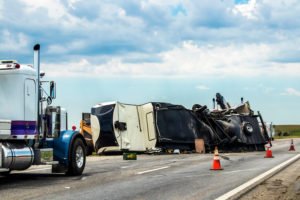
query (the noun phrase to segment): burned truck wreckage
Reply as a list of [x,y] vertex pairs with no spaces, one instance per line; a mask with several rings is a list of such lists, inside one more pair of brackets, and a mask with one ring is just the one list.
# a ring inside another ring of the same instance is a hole
[[215,107],[215,100],[221,109],[215,109],[212,111],[208,111],[207,106],[203,106],[196,104],[193,106],[192,110],[199,120],[207,124],[210,130],[203,135],[206,147],[211,151],[213,146],[218,146],[221,150],[226,151],[264,151],[266,147],[264,147],[267,142],[271,142],[260,112],[255,115],[253,110],[251,110],[249,102],[243,102],[243,98],[241,99],[241,103],[239,106],[232,108],[230,106],[218,92],[214,101],[214,109]]
[[171,149],[177,149],[189,151],[195,150],[195,139],[203,139],[206,152],[211,152],[217,145],[221,151],[256,151],[265,150],[264,146],[269,140],[268,134],[260,113],[256,114],[251,110],[248,102],[242,103],[236,107],[232,108],[218,92],[215,101],[218,108],[211,111],[205,106],[195,104],[191,110],[179,105],[175,105],[168,103],[163,103],[153,102],[141,105],[124,104],[119,102],[102,103],[95,106],[91,109],[91,127],[95,151],[100,154],[108,152],[121,151],[147,152],[164,151]]

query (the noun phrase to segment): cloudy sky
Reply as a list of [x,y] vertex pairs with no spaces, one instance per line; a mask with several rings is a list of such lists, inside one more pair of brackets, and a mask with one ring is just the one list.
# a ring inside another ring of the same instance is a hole
[[97,103],[116,100],[126,103],[140,104],[152,101],[160,101],[183,105],[190,109],[195,102],[212,108],[212,99],[216,92],[220,92],[232,105],[239,104],[241,96],[250,101],[253,110],[259,110],[266,121],[276,124],[300,124],[299,104],[300,100],[300,6],[298,0],[203,0],[199,1],[187,0],[69,0],[0,0],[0,59],[15,59],[22,63],[32,63],[33,58],[32,47],[35,43],[40,43],[42,48],[41,57],[42,70],[46,72],[47,78],[57,82],[57,98],[54,104],[64,106],[69,110],[70,123],[78,125],[82,112],[89,112],[91,107]]

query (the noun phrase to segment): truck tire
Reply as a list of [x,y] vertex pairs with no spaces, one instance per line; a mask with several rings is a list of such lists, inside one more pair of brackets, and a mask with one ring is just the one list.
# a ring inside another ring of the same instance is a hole
[[86,152],[86,156],[89,156],[93,154],[94,150],[92,146],[88,145],[87,144],[86,150],[87,154]]
[[68,175],[74,176],[81,175],[84,169],[86,161],[86,151],[85,146],[82,140],[78,138],[76,139],[75,139],[72,145],[70,153],[70,157],[68,169],[67,174]]

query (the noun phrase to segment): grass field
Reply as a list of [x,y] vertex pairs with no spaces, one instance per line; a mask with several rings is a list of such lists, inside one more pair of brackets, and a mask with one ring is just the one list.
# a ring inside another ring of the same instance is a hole
[[296,137],[300,137],[300,125],[274,125],[275,132],[276,134],[275,138],[287,138]]

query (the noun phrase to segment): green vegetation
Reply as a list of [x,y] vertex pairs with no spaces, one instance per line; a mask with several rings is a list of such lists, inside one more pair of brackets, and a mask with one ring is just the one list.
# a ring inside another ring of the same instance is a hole
[[282,138],[291,138],[300,137],[300,125],[275,125],[273,126],[275,130],[275,138],[279,139]]

